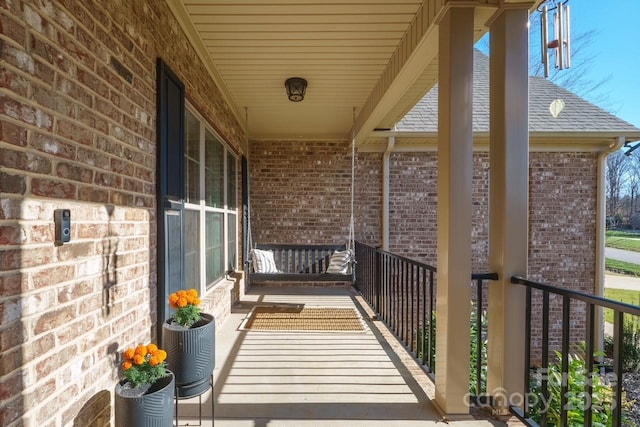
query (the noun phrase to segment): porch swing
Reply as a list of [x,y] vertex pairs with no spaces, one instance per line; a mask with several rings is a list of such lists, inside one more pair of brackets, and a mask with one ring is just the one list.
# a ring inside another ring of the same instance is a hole
[[354,210],[355,166],[355,138],[352,133],[351,146],[352,150],[351,167],[351,191],[349,233],[346,244],[261,244],[252,242],[250,202],[247,209],[247,233],[249,253],[245,262],[245,271],[248,284],[264,282],[355,282]]

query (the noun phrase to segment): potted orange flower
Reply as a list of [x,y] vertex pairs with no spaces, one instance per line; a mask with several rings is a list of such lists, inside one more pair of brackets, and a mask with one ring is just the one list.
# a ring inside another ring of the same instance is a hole
[[123,353],[124,359],[122,366],[125,378],[134,388],[139,389],[144,386],[152,384],[159,379],[167,376],[165,360],[167,356],[166,351],[158,349],[157,345],[151,343],[145,346],[141,344],[135,348],[129,348]]
[[211,386],[211,377],[215,364],[215,324],[213,316],[202,312],[200,306],[201,302],[197,289],[178,290],[169,296],[169,306],[175,310],[175,314],[163,324],[162,336],[163,344],[168,353],[167,366],[176,376],[177,397],[193,397],[201,394]]
[[163,350],[159,349],[156,344],[152,343],[126,349],[123,354],[123,361],[121,365],[124,373],[124,379],[115,386],[115,409],[116,425],[134,427],[151,425],[168,427],[173,425],[173,399],[175,382],[173,373],[167,369],[166,363],[167,353]]
[[201,319],[201,310],[199,306],[201,302],[196,289],[190,289],[186,291],[181,290],[171,294],[169,297],[169,304],[172,309],[177,310],[173,317],[173,322],[188,328]]

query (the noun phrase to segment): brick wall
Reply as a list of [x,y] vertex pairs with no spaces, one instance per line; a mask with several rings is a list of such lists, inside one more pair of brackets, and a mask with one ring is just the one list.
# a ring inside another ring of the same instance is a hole
[[349,141],[250,141],[251,226],[253,243],[298,243],[327,244],[347,242],[349,232],[351,189],[351,150]]
[[[156,206],[155,202],[156,152],[156,59],[160,55],[186,84],[187,97],[236,152],[245,152],[243,132],[163,0],[76,0],[42,1],[0,0],[0,173],[0,426],[27,426],[108,425],[110,417],[109,397],[118,376],[118,353],[127,346],[152,340],[156,328]],[[54,246],[53,210],[61,208],[71,209],[71,243]]]
[[[597,153],[531,153],[530,158],[530,219],[529,276],[533,279],[561,287],[590,293],[594,293],[596,228]],[[571,332],[573,342],[584,340],[584,320],[585,306],[576,302],[571,309]],[[550,323],[552,331],[558,331],[561,324],[562,304],[561,299],[552,298]],[[540,316],[542,306],[540,295],[534,292],[533,322],[534,336],[539,336]],[[560,333],[553,333],[549,342],[551,350],[560,348]]]
[[[573,289],[593,292],[595,271],[596,201],[597,153],[547,153],[531,152],[530,157],[530,228],[529,275],[533,278]],[[435,265],[436,261],[437,153],[396,153],[391,156],[390,167],[390,215],[391,219],[390,246],[392,251]],[[473,180],[472,219],[473,271],[486,272],[488,261],[488,215],[489,153],[475,153],[473,157]]]
[[376,153],[356,153],[356,171],[357,171],[355,183],[355,238],[369,245],[379,245],[381,242],[381,231],[382,221],[380,209],[382,202],[382,154]]
[[[251,141],[251,191],[253,240],[259,242],[286,243],[292,242],[327,243],[339,241],[347,235],[347,220],[349,216],[350,155],[348,142]],[[530,157],[530,228],[529,277],[573,289],[593,292],[595,271],[596,199],[597,153],[547,153],[531,152]],[[390,158],[390,251],[436,265],[437,195],[437,152],[393,153]],[[382,155],[378,153],[357,153],[355,209],[355,223],[356,239],[378,246],[381,242]],[[488,272],[489,153],[475,153],[473,157],[473,180],[472,219],[473,271]]]

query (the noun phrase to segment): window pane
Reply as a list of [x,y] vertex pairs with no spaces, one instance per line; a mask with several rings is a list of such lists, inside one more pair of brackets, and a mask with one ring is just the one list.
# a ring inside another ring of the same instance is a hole
[[201,212],[192,210],[185,210],[185,273],[186,287],[200,289],[200,224],[199,220]]
[[206,239],[205,243],[206,249],[206,278],[208,286],[224,275],[224,262],[223,239],[224,235],[223,224],[223,213],[206,212]]
[[228,263],[227,267],[228,271],[235,271],[237,266],[237,216],[234,214],[228,214]]
[[228,209],[237,209],[236,192],[236,158],[232,155],[228,153],[227,172],[227,177]]
[[224,146],[207,130],[205,133],[205,150],[206,154],[205,167],[205,197],[206,205],[212,207],[223,208],[224,186]]
[[185,172],[186,176],[185,183],[185,187],[186,202],[191,203],[199,203],[200,198],[199,171],[200,162],[199,158],[200,136],[200,125],[198,120],[186,109],[185,138]]

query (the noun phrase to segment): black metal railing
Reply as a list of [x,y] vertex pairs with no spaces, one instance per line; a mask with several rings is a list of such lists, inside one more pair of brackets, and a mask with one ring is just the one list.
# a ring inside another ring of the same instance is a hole
[[[357,266],[355,287],[378,315],[396,335],[430,375],[435,372],[436,303],[436,267],[385,251],[381,249],[357,241],[355,247]],[[475,287],[473,298],[475,306],[475,348],[474,379],[476,396],[486,393],[485,387],[486,379],[483,374],[483,368],[486,364],[483,354],[487,337],[486,322],[486,302],[485,283],[489,280],[497,280],[497,274],[492,273],[472,274],[472,280]]]
[[398,338],[429,372],[433,372],[435,367],[435,267],[400,256],[360,242],[356,242],[355,250],[357,263],[356,278],[356,288],[373,308],[379,318],[386,323]]
[[[474,282],[475,292],[473,299],[474,304],[473,308],[474,312],[473,320],[475,324],[471,326],[475,331],[475,342],[473,343],[475,350],[474,358],[476,363],[471,367],[475,382],[475,393],[471,393],[472,402],[481,396],[485,396],[487,392],[486,387],[486,378],[485,369],[487,361],[485,360],[486,346],[488,335],[488,328],[486,312],[487,306],[487,302],[485,290],[485,283],[491,280],[498,280],[498,274],[494,273],[474,273],[471,280]],[[483,400],[483,404],[486,404],[486,400]]]
[[[541,402],[550,402],[550,388],[555,384],[550,384],[550,364],[549,360],[550,344],[555,335],[559,335],[561,339],[559,354],[560,401],[558,406],[561,426],[574,425],[569,423],[569,412],[576,402],[569,404],[568,398],[577,398],[569,389],[570,353],[572,345],[576,344],[576,329],[581,330],[577,325],[584,325],[584,378],[577,379],[584,387],[582,396],[583,422],[585,426],[591,426],[594,421],[594,412],[592,402],[594,382],[594,375],[599,376],[606,368],[595,366],[594,356],[596,348],[596,328],[599,324],[596,320],[596,307],[613,309],[613,355],[612,370],[613,376],[607,374],[607,379],[613,388],[613,398],[609,409],[613,418],[611,426],[621,426],[623,418],[623,404],[622,395],[624,315],[640,316],[640,307],[618,302],[576,291],[560,288],[515,276],[510,279],[512,283],[526,286],[526,304],[525,371],[525,384],[524,397],[530,396],[533,375],[537,375],[540,386],[540,395],[534,397]],[[548,410],[540,411],[537,422],[532,420],[528,403],[529,399],[524,399],[524,412],[518,407],[511,407],[512,413],[529,425],[538,425],[545,426],[550,423]],[[534,293],[536,306],[541,317],[541,329],[536,338],[541,345],[532,347],[532,324]],[[561,311],[561,331],[550,330],[552,316],[559,316]],[[537,346],[540,354],[532,361],[532,350],[537,350]],[[580,313],[584,313],[584,323],[575,316]],[[533,371],[531,366],[538,366]]]

